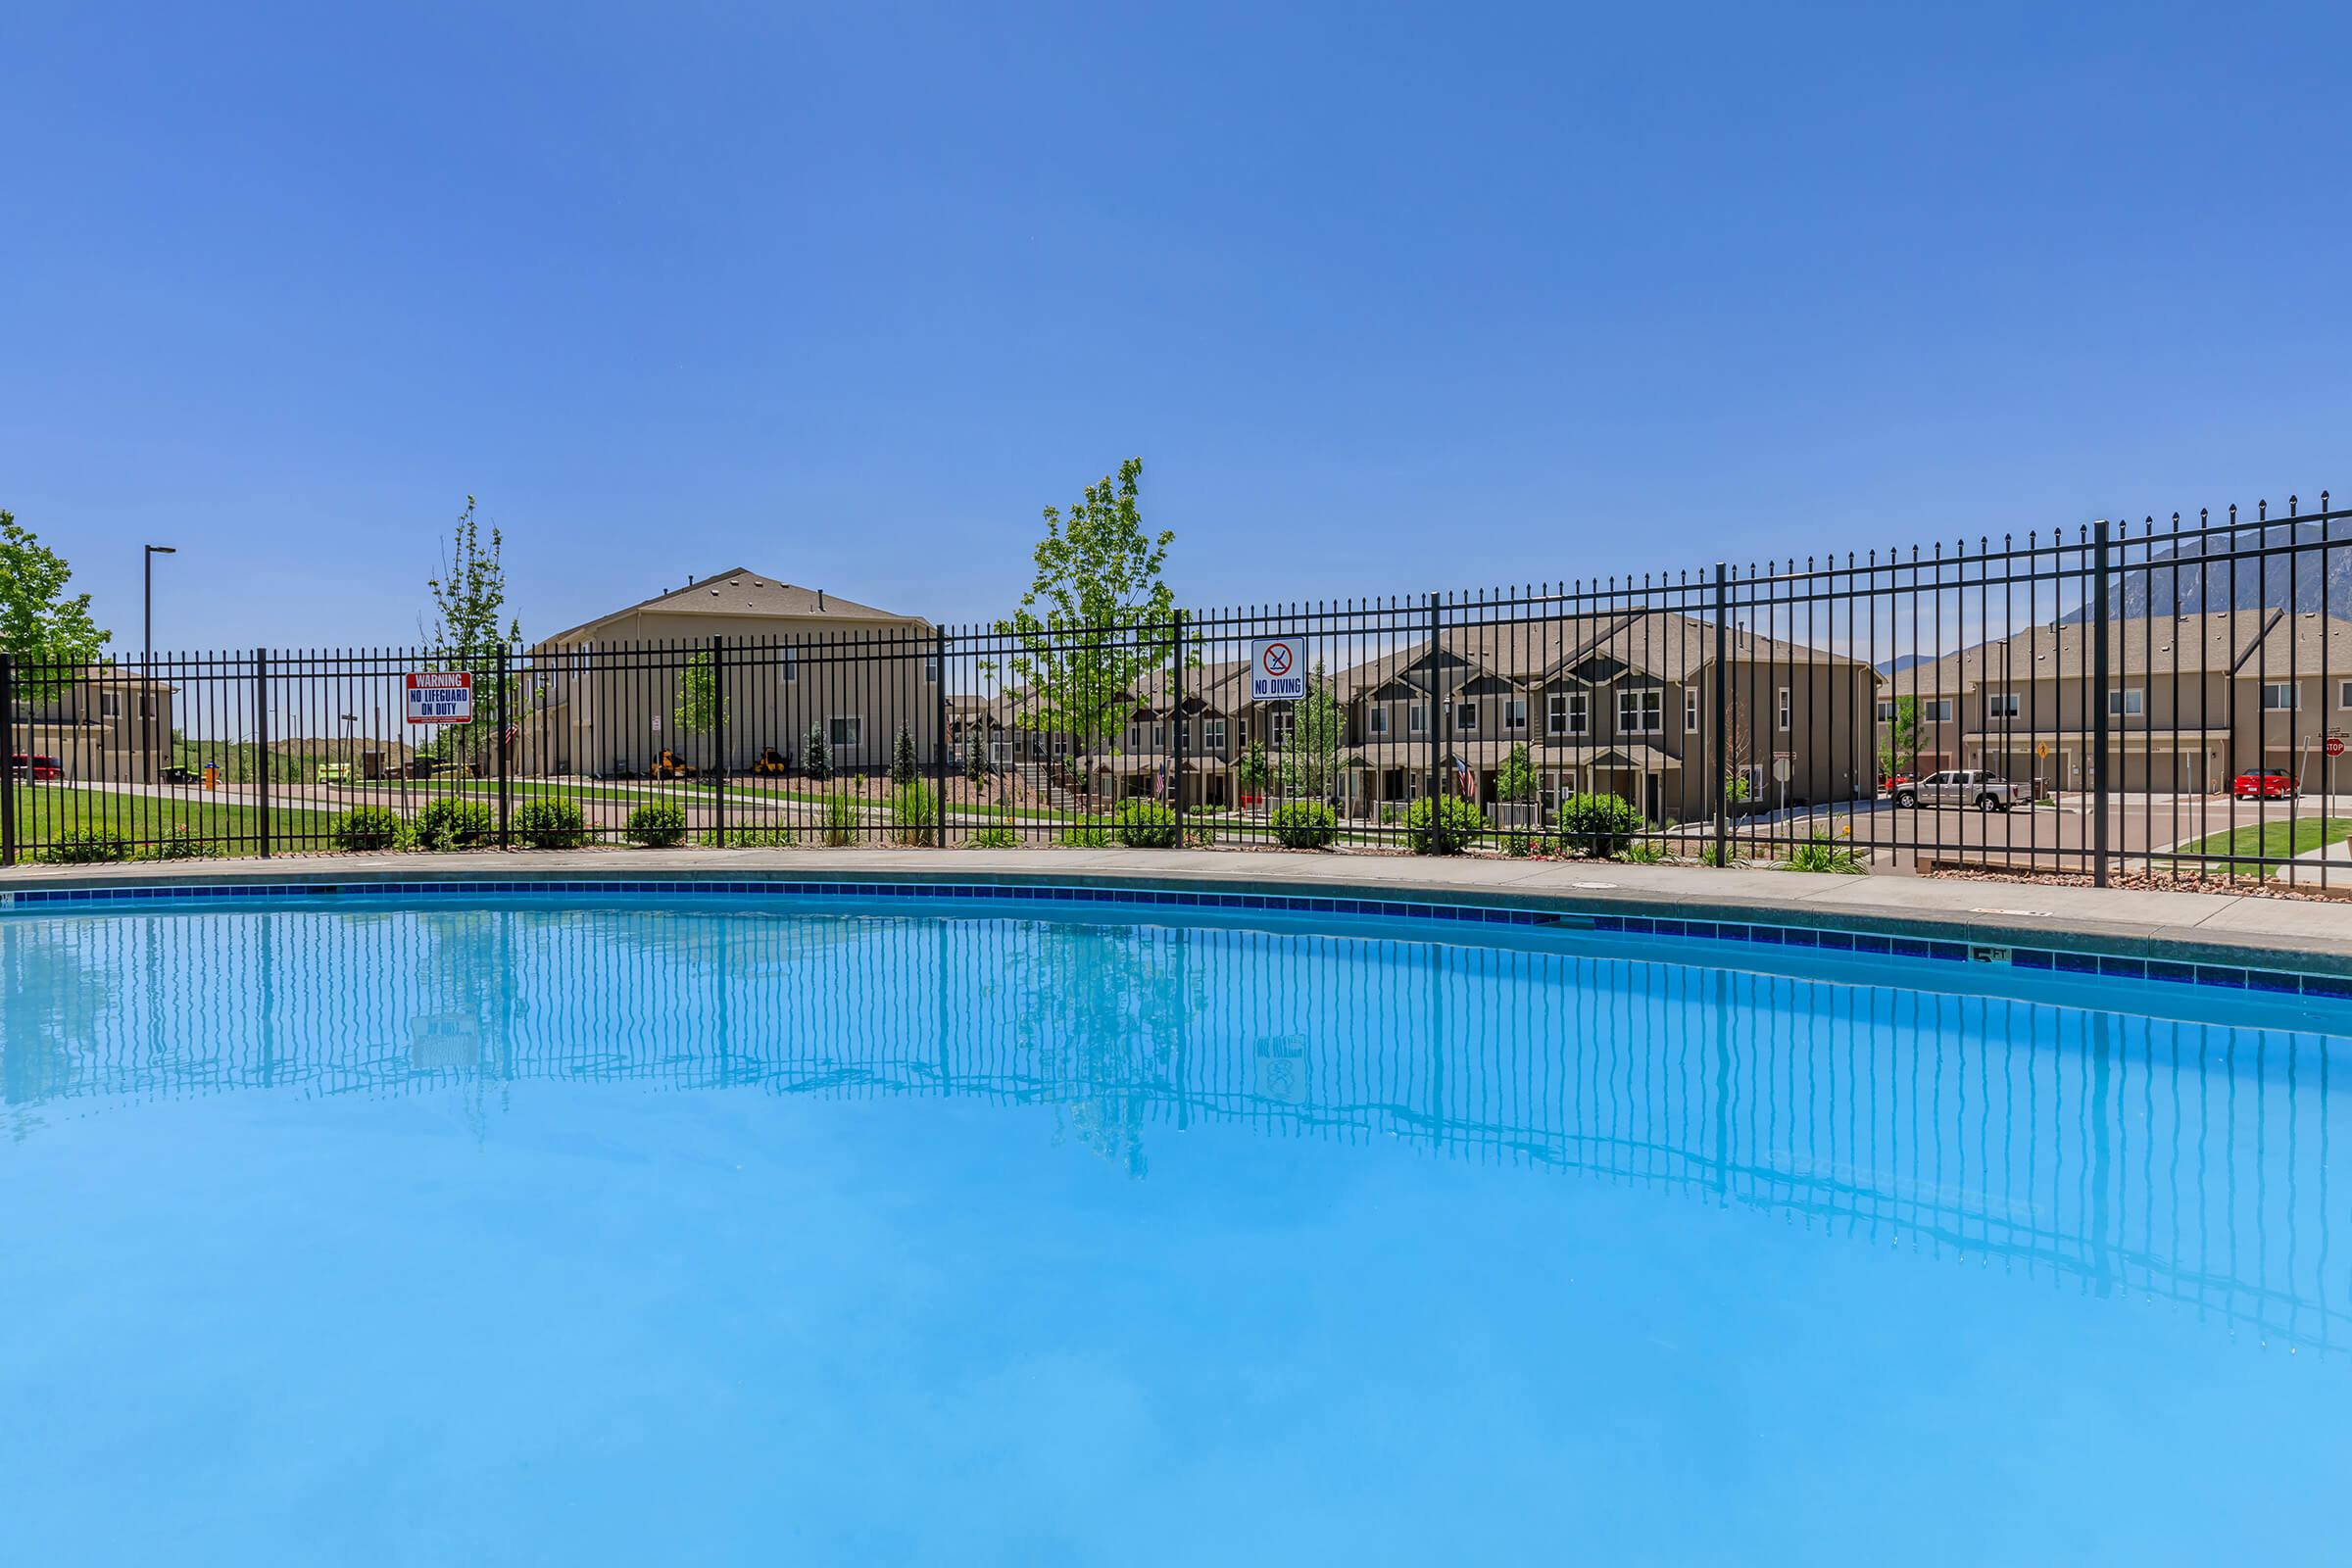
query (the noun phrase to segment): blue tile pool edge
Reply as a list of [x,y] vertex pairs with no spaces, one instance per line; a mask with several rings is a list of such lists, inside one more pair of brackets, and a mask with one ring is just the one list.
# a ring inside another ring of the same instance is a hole
[[2037,933],[2000,932],[2000,942],[1755,920],[1648,915],[1519,904],[1191,890],[1089,880],[1078,882],[684,877],[573,879],[534,878],[183,883],[0,891],[0,909],[231,903],[248,899],[308,899],[688,894],[722,897],[1026,902],[1434,920],[1716,941],[1948,962],[2005,962],[2015,968],[2339,1000],[2352,999],[2352,974],[2122,955],[2019,942]]

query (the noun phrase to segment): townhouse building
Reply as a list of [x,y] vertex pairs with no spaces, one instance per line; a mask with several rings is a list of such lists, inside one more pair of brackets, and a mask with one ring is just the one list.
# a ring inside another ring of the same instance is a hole
[[[2109,678],[2104,696],[2110,786],[2122,791],[2199,794],[2226,791],[2236,774],[2255,767],[2284,768],[2315,790],[2352,781],[2343,760],[2326,757],[2327,736],[2352,726],[2352,622],[2318,612],[2260,609],[2114,618],[2106,624]],[[2047,792],[2091,788],[2097,730],[2097,628],[2086,620],[2038,625],[1890,675],[1879,697],[1878,729],[1899,771],[1925,773],[1946,768],[1984,769]]]

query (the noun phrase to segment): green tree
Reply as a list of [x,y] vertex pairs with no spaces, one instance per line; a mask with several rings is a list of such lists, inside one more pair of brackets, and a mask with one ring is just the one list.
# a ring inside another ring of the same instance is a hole
[[491,528],[487,549],[482,546],[474,497],[469,495],[454,530],[452,546],[439,576],[427,580],[434,617],[425,632],[430,662],[436,670],[471,672],[476,717],[472,725],[444,727],[439,747],[446,753],[462,746],[478,758],[487,748],[486,737],[496,718],[496,685],[501,648],[519,639],[519,622],[510,616],[501,624],[506,598],[500,530]]
[[[673,713],[678,731],[685,736],[714,733],[724,722],[729,709],[710,650],[692,654],[681,672]],[[723,759],[712,759],[710,765],[723,768]]]
[[893,785],[903,787],[915,781],[920,773],[915,745],[907,727],[903,723],[899,726],[894,743],[890,776]]
[[[66,595],[73,571],[60,556],[40,545],[34,533],[19,524],[13,514],[0,509],[0,648],[21,664],[83,666],[97,662],[111,635],[92,621],[89,594]],[[28,691],[36,683],[20,672],[21,691]]]
[[1160,575],[1173,531],[1147,532],[1139,506],[1141,460],[1131,458],[1121,465],[1118,475],[1085,487],[1082,500],[1067,512],[1045,508],[1046,535],[1034,551],[1035,578],[1015,614],[995,623],[994,631],[1014,645],[1006,660],[1014,681],[1027,687],[1031,728],[1069,734],[1079,749],[1091,748],[1125,724],[1139,681],[1169,662],[1163,638],[1142,630],[1174,622],[1173,595]]
[[1293,725],[1281,763],[1282,784],[1289,793],[1309,798],[1322,798],[1336,791],[1341,747],[1345,734],[1345,712],[1331,692],[1321,660],[1316,662],[1309,674],[1304,695],[1293,705]]
[[1262,742],[1253,738],[1247,746],[1236,764],[1236,777],[1243,791],[1253,795],[1262,794],[1271,778],[1272,773]]
[[1904,771],[1916,775],[1923,735],[1921,705],[1917,697],[1897,697],[1893,702],[1892,714],[1879,743],[1878,756],[1881,776],[1889,778]]
[[809,778],[822,782],[830,778],[832,771],[831,757],[823,720],[811,724],[804,751],[804,764]]
[[1539,789],[1539,780],[1528,746],[1523,742],[1514,746],[1497,770],[1496,783],[1497,798],[1504,803],[1522,805],[1535,799]]
[[982,720],[967,727],[963,747],[963,775],[976,797],[980,794],[986,781],[986,762],[984,752],[987,742],[988,725]]

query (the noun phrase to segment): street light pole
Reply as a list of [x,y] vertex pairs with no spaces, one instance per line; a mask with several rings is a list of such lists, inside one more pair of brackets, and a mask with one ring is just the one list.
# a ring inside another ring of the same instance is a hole
[[[149,544],[143,550],[143,623],[140,701],[142,709],[141,732],[150,773],[154,774],[155,727],[157,706],[152,675],[152,563],[157,554],[176,554],[175,547]],[[147,782],[157,782],[152,776]]]

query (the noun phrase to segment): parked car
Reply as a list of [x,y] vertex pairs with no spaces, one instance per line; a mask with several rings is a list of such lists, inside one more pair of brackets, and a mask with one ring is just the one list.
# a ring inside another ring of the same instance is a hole
[[1894,795],[1895,804],[1902,807],[1942,806],[1972,807],[1983,811],[2006,811],[2027,798],[2026,789],[1994,773],[1979,770],[1945,770],[1898,787]]
[[351,763],[330,761],[316,764],[316,782],[319,784],[350,784],[354,778]]
[[2252,768],[2239,773],[2233,780],[2232,793],[2237,799],[2279,798],[2293,798],[2298,792],[2293,774],[2284,770],[2273,768]]
[[63,780],[64,772],[60,760],[52,756],[33,754],[12,754],[10,770],[12,777],[35,780]]
[[195,785],[201,782],[201,777],[197,770],[184,764],[169,764],[162,769],[161,778],[164,783],[172,785]]

